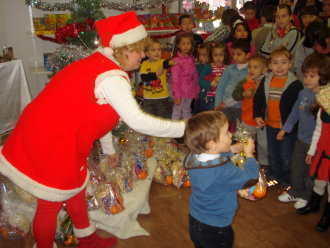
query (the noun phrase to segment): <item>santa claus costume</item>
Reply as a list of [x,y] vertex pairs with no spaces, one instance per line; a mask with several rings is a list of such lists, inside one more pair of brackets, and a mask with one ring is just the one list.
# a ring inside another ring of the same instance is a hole
[[[55,75],[40,94],[26,107],[19,119],[15,128],[0,151],[0,172],[22,188],[32,194],[38,199],[36,212],[33,223],[33,232],[37,248],[53,248],[54,239],[56,228],[57,215],[65,201],[67,210],[73,222],[75,234],[79,241],[78,248],[105,248],[112,247],[116,242],[115,238],[102,239],[95,234],[95,226],[89,221],[85,196],[85,190],[89,176],[86,161],[95,140],[102,138],[104,144],[108,142],[105,153],[112,154],[114,150],[111,145],[111,130],[116,124],[120,118],[135,130],[150,135],[162,137],[182,137],[184,130],[184,123],[171,121],[155,118],[141,111],[132,94],[128,76],[123,65],[118,62],[112,54],[113,49],[129,46],[146,38],[147,32],[143,26],[138,20],[134,12],[128,12],[123,14],[107,18],[96,22],[96,27],[103,47],[88,57],[73,63]],[[139,63],[144,54],[140,50],[139,55]]]
[[316,126],[314,131],[311,145],[308,154],[313,156],[312,163],[310,169],[310,175],[315,179],[311,198],[304,208],[297,209],[297,214],[306,214],[319,211],[322,198],[327,189],[328,192],[328,198],[320,220],[316,226],[316,230],[322,232],[326,231],[330,226],[330,147],[329,143],[330,133],[330,84],[320,87],[320,91],[316,95],[316,99],[321,108],[317,116]]

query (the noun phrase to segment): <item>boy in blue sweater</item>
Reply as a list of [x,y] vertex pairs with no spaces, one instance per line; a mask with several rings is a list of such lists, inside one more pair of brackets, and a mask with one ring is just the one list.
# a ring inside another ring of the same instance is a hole
[[240,119],[241,113],[241,102],[236,101],[232,98],[232,94],[238,83],[247,77],[248,69],[247,67],[250,54],[250,43],[244,39],[240,39],[232,43],[232,58],[234,63],[230,65],[225,69],[223,74],[218,84],[216,93],[215,102],[215,109],[223,111],[226,115],[230,123],[231,129],[232,131],[237,119]]
[[[185,143],[192,153],[185,159],[185,165],[188,170],[192,186],[192,193],[190,199],[190,206],[189,227],[190,237],[196,248],[228,248],[233,247],[234,235],[231,225],[237,208],[237,191],[246,187],[252,186],[258,181],[259,166],[253,155],[255,146],[251,138],[244,147],[240,144],[231,146],[232,140],[232,136],[228,129],[228,121],[226,117],[222,112],[216,111],[206,111],[197,114],[188,120],[185,132]],[[233,152],[239,152],[243,150],[248,158],[244,169],[235,166],[231,161],[229,157],[233,155]]]

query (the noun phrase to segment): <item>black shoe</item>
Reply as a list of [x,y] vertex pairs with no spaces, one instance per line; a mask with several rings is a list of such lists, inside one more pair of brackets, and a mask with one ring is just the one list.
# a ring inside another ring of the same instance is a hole
[[319,222],[316,227],[316,230],[320,232],[324,232],[329,228],[330,224],[330,204],[329,202],[327,203],[322,216]]
[[297,214],[304,215],[313,212],[318,212],[320,208],[320,202],[323,196],[319,195],[313,191],[312,194],[311,199],[310,199],[305,207],[297,209],[296,212]]

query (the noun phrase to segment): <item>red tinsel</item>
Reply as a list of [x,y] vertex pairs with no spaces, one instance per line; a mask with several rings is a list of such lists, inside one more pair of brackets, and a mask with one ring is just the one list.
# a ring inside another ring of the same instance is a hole
[[74,23],[68,24],[60,28],[56,29],[55,36],[55,38],[46,36],[44,35],[38,35],[39,38],[61,44],[68,42],[69,38],[77,38],[80,32],[86,32],[84,31],[94,30],[94,25],[95,21],[91,19],[86,19],[86,21],[81,23]]

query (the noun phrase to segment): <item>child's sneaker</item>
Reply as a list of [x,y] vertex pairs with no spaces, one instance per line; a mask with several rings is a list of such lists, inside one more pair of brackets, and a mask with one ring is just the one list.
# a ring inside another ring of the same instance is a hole
[[295,202],[294,207],[295,209],[299,209],[305,207],[307,205],[308,201],[301,198],[297,198],[297,201]]
[[278,200],[281,202],[286,202],[284,203],[291,202],[295,202],[299,199],[291,195],[288,192],[284,192],[278,196]]

